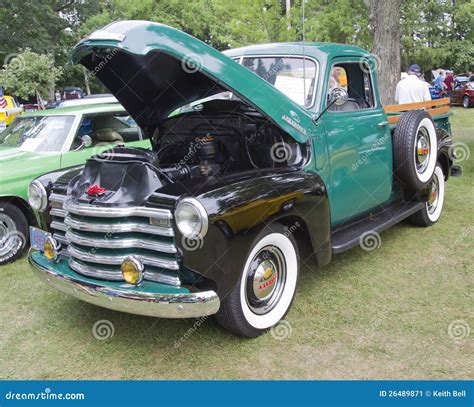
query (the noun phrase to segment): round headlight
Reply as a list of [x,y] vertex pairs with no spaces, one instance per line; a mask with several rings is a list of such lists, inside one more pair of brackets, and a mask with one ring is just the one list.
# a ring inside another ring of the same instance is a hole
[[208,218],[207,213],[203,205],[197,200],[193,198],[185,198],[178,203],[175,213],[176,225],[185,238],[192,239],[199,237],[199,238],[203,238],[207,232],[208,228]]
[[41,212],[45,210],[47,207],[48,202],[47,197],[47,193],[43,185],[39,181],[35,180],[36,181],[31,182],[28,189],[28,200],[30,205],[33,209]]

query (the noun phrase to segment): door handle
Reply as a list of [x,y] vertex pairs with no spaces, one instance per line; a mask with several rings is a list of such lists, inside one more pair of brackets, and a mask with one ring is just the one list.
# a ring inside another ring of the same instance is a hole
[[378,123],[378,126],[382,127],[383,126],[389,125],[389,122],[387,121],[383,122]]

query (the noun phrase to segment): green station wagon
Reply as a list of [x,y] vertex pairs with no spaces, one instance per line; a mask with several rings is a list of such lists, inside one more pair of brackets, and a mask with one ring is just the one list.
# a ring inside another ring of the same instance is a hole
[[223,327],[245,337],[255,337],[275,325],[287,314],[295,294],[301,263],[305,262],[322,268],[333,256],[358,245],[368,248],[380,238],[378,233],[407,218],[418,226],[431,226],[440,218],[444,200],[444,184],[450,175],[461,173],[453,164],[449,106],[430,109],[431,105],[385,109],[380,100],[374,57],[362,49],[348,45],[313,43],[264,44],[220,52],[181,31],[160,24],[143,21],[124,21],[111,24],[81,41],[72,51],[72,60],[97,73],[97,77],[118,98],[152,143],[152,150],[117,147],[89,159],[84,168],[53,173],[36,180],[45,187],[29,198],[40,203],[41,229],[31,229],[32,248],[29,259],[36,276],[55,289],[96,305],[129,313],[167,318],[187,318],[214,315]]
[[[87,158],[104,150],[116,143],[123,143],[133,146],[149,147],[149,141],[142,138],[141,132],[134,121],[120,104],[100,104],[47,110],[32,112],[17,118],[0,136],[0,265],[17,259],[28,242],[28,227],[36,222],[31,207],[28,203],[28,188],[31,181],[39,175],[55,170],[84,164]],[[43,188],[36,183],[29,188]]]

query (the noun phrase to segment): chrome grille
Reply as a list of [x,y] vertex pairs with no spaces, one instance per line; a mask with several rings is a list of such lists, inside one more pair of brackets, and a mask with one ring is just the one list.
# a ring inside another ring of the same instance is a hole
[[63,205],[66,200],[66,196],[54,193],[52,193],[49,198],[51,208],[50,213],[52,220],[50,227],[54,230],[53,233],[53,237],[59,241],[62,244],[67,246],[67,241],[65,235],[67,227],[64,223],[66,212],[63,208]]
[[67,245],[67,252],[70,258],[69,263],[71,268],[78,273],[88,277],[114,281],[123,281],[120,265],[127,256],[133,255],[140,259],[145,266],[144,279],[177,286],[181,284],[178,274],[179,266],[176,255],[177,251],[173,238],[174,234],[171,224],[173,218],[171,210],[167,209],[150,207],[107,207],[73,202],[65,197],[52,194],[50,198],[52,208],[50,212],[53,218],[51,228],[56,229],[54,236],[60,241],[64,240]]

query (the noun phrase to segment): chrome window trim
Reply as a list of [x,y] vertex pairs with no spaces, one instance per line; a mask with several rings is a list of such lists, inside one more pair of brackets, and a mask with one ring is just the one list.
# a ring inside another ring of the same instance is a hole
[[[85,252],[75,247],[72,244],[68,246],[68,251],[71,257],[75,257],[76,259],[88,262],[95,263],[99,263],[110,265],[120,265],[129,255],[104,255],[94,254],[89,252]],[[171,260],[153,256],[147,255],[140,255],[139,257],[142,262],[149,265],[172,270],[179,270],[179,266],[176,260]]]
[[174,237],[174,232],[172,228],[160,227],[147,224],[136,223],[132,222],[111,224],[103,224],[80,221],[73,219],[67,215],[64,222],[67,228],[68,227],[81,231],[98,232],[113,233],[136,232],[151,234],[156,234],[161,236]]
[[112,218],[119,217],[138,216],[159,219],[165,219],[169,220],[174,218],[170,210],[147,207],[106,207],[94,205],[87,205],[75,204],[69,199],[64,204],[64,209],[70,213],[83,216],[100,217]]
[[97,248],[104,248],[117,249],[134,248],[147,249],[172,254],[177,253],[177,250],[174,244],[153,241],[149,239],[123,238],[119,239],[99,239],[81,236],[76,233],[71,229],[68,229],[66,233],[66,239],[69,241],[83,246],[87,246]]
[[[347,111],[335,111],[329,110],[325,113],[332,114],[348,113],[361,112],[370,112],[375,111],[382,108],[379,102],[380,100],[380,95],[378,94],[376,95],[376,90],[374,86],[374,75],[372,71],[367,74],[369,74],[374,104],[372,107],[359,109]],[[335,62],[331,63],[329,73],[331,72],[335,65],[343,63],[352,64],[359,64],[360,66],[361,59],[354,60],[351,58],[346,60],[344,59],[338,60],[336,57]],[[323,98],[323,111],[327,106],[327,100],[328,92],[330,84],[330,80],[329,78],[325,88],[326,92],[322,94]],[[366,61],[362,61],[365,63]]]

